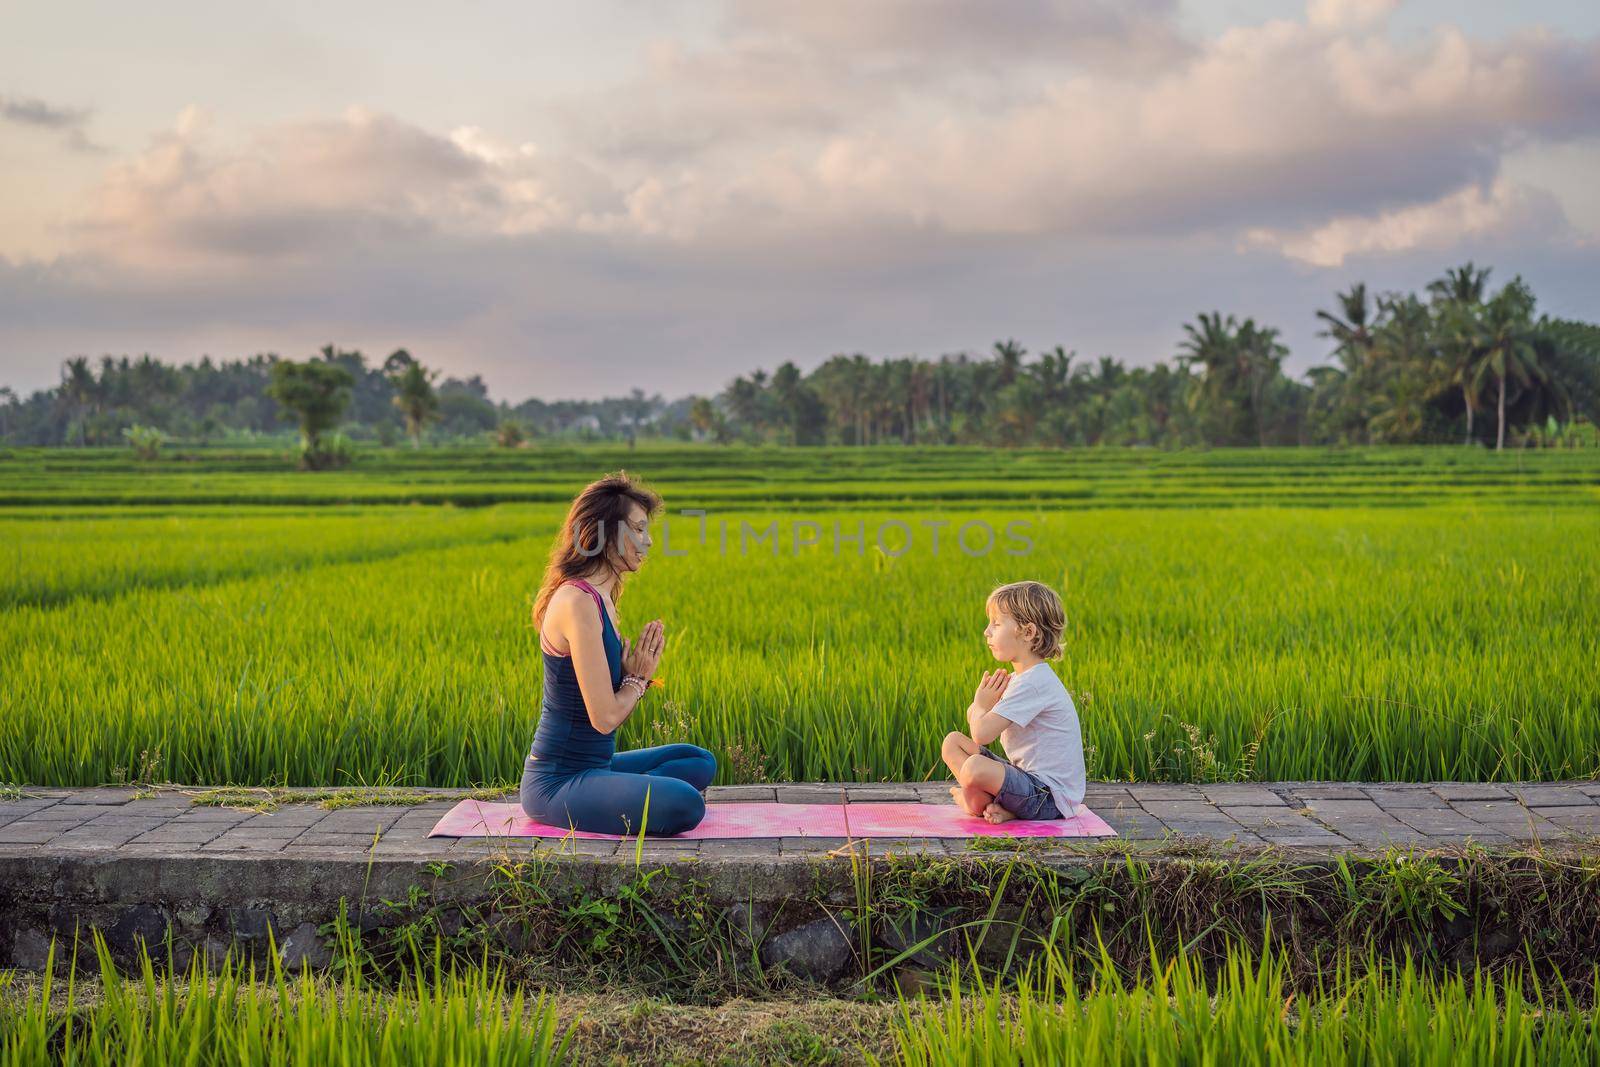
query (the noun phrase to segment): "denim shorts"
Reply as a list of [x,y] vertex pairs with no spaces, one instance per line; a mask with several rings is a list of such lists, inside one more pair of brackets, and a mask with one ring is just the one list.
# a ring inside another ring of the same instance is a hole
[[1035,776],[1019,768],[1014,764],[996,755],[986,748],[980,748],[979,753],[1005,765],[1004,780],[995,800],[999,805],[1019,819],[1030,820],[1048,820],[1062,817],[1047,786]]

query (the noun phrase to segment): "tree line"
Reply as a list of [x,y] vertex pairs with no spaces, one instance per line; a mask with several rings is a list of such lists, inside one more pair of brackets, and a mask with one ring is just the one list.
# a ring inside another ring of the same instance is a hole
[[380,442],[490,440],[507,447],[538,437],[629,440],[640,437],[801,445],[948,444],[1057,447],[1111,445],[1164,447],[1475,442],[1487,445],[1593,443],[1600,420],[1600,326],[1536,314],[1535,295],[1519,276],[1493,290],[1489,270],[1469,263],[1447,271],[1419,293],[1373,293],[1357,282],[1317,314],[1330,359],[1296,380],[1282,371],[1288,352],[1276,328],[1211,311],[1184,325],[1173,359],[1131,368],[1109,355],[1086,361],[1061,345],[1033,356],[1014,340],[999,341],[988,354],[871,359],[862,354],[835,355],[807,374],[792,362],[737,377],[717,395],[665,400],[636,389],[628,396],[595,401],[495,403],[479,377],[443,380],[402,348],[374,366],[359,352],[327,346],[305,362],[264,354],[241,361],[170,366],[150,357],[65,361],[60,385],[23,399],[0,387],[0,441],[37,445],[131,443],[152,451],[161,436],[239,441],[297,425],[307,465],[336,464],[354,439]]
[[1476,442],[1493,445],[1594,440],[1593,428],[1600,423],[1600,326],[1536,315],[1534,294],[1519,276],[1491,293],[1488,270],[1469,264],[1445,272],[1424,293],[1371,293],[1362,282],[1336,295],[1335,308],[1316,312],[1332,358],[1295,381],[1281,369],[1288,352],[1277,329],[1217,312],[1203,313],[1186,325],[1174,359],[1132,369],[1108,355],[1086,361],[1059,345],[1032,358],[1015,340],[997,342],[988,357],[952,356],[873,361],[862,355],[833,357],[807,375],[791,363],[736,378],[716,401],[700,398],[691,405],[690,422],[702,436],[803,444],[929,443],[1016,446],[1146,445],[1155,447]]
[[[492,401],[480,376],[443,378],[400,348],[380,363],[370,363],[362,352],[326,345],[306,361],[290,361],[268,352],[237,361],[214,361],[208,356],[193,364],[169,365],[147,354],[138,358],[102,356],[97,363],[80,356],[63,362],[60,384],[23,398],[10,388],[0,386],[0,442],[18,445],[113,445],[128,439],[133,428],[187,441],[244,444],[259,440],[276,441],[298,423],[303,445],[331,435],[389,446],[402,443],[482,441],[487,434],[513,442],[534,437],[620,438],[675,410],[687,411],[688,400],[674,405],[636,390],[631,396],[594,401],[529,399],[515,406]],[[305,411],[299,405],[312,405],[310,426],[304,424]],[[318,392],[326,392],[326,410]]]

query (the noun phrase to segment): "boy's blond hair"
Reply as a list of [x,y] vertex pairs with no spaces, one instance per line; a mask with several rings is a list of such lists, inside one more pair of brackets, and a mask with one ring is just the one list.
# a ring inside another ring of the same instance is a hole
[[992,604],[1016,621],[1019,627],[1032,623],[1036,631],[1030,646],[1035,653],[1048,660],[1058,659],[1063,653],[1063,635],[1065,624],[1064,606],[1058,595],[1051,587],[1036,581],[1020,581],[999,586],[987,597],[986,606]]

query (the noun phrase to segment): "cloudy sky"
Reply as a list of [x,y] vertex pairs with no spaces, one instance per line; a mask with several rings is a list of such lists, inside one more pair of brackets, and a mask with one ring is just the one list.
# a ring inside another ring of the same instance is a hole
[[175,362],[269,351],[300,358],[328,340],[381,358],[398,345],[452,374],[482,373],[496,398],[613,396],[635,386],[670,396],[719,390],[733,374],[791,359],[808,368],[839,351],[879,356],[985,350],[998,337],[1145,364],[1172,356],[1184,323],[1204,309],[1254,316],[1282,330],[1297,371],[1326,358],[1313,313],[1352,281],[1412,290],[1467,258],[1528,279],[1551,313],[1600,319],[1600,5],[1590,2],[1155,0],[887,0],[384,3],[4,3],[6,32],[0,40],[0,382],[23,390],[54,384],[66,356],[147,352]]

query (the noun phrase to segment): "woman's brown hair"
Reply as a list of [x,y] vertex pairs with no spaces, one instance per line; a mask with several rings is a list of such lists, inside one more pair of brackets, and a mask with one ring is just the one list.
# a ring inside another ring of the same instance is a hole
[[565,581],[592,573],[598,564],[610,567],[619,576],[612,596],[619,601],[622,591],[622,572],[619,564],[620,542],[632,504],[637,504],[652,516],[662,505],[661,497],[621,470],[587,485],[573,501],[551,553],[532,611],[533,625],[538,628],[552,596]]

